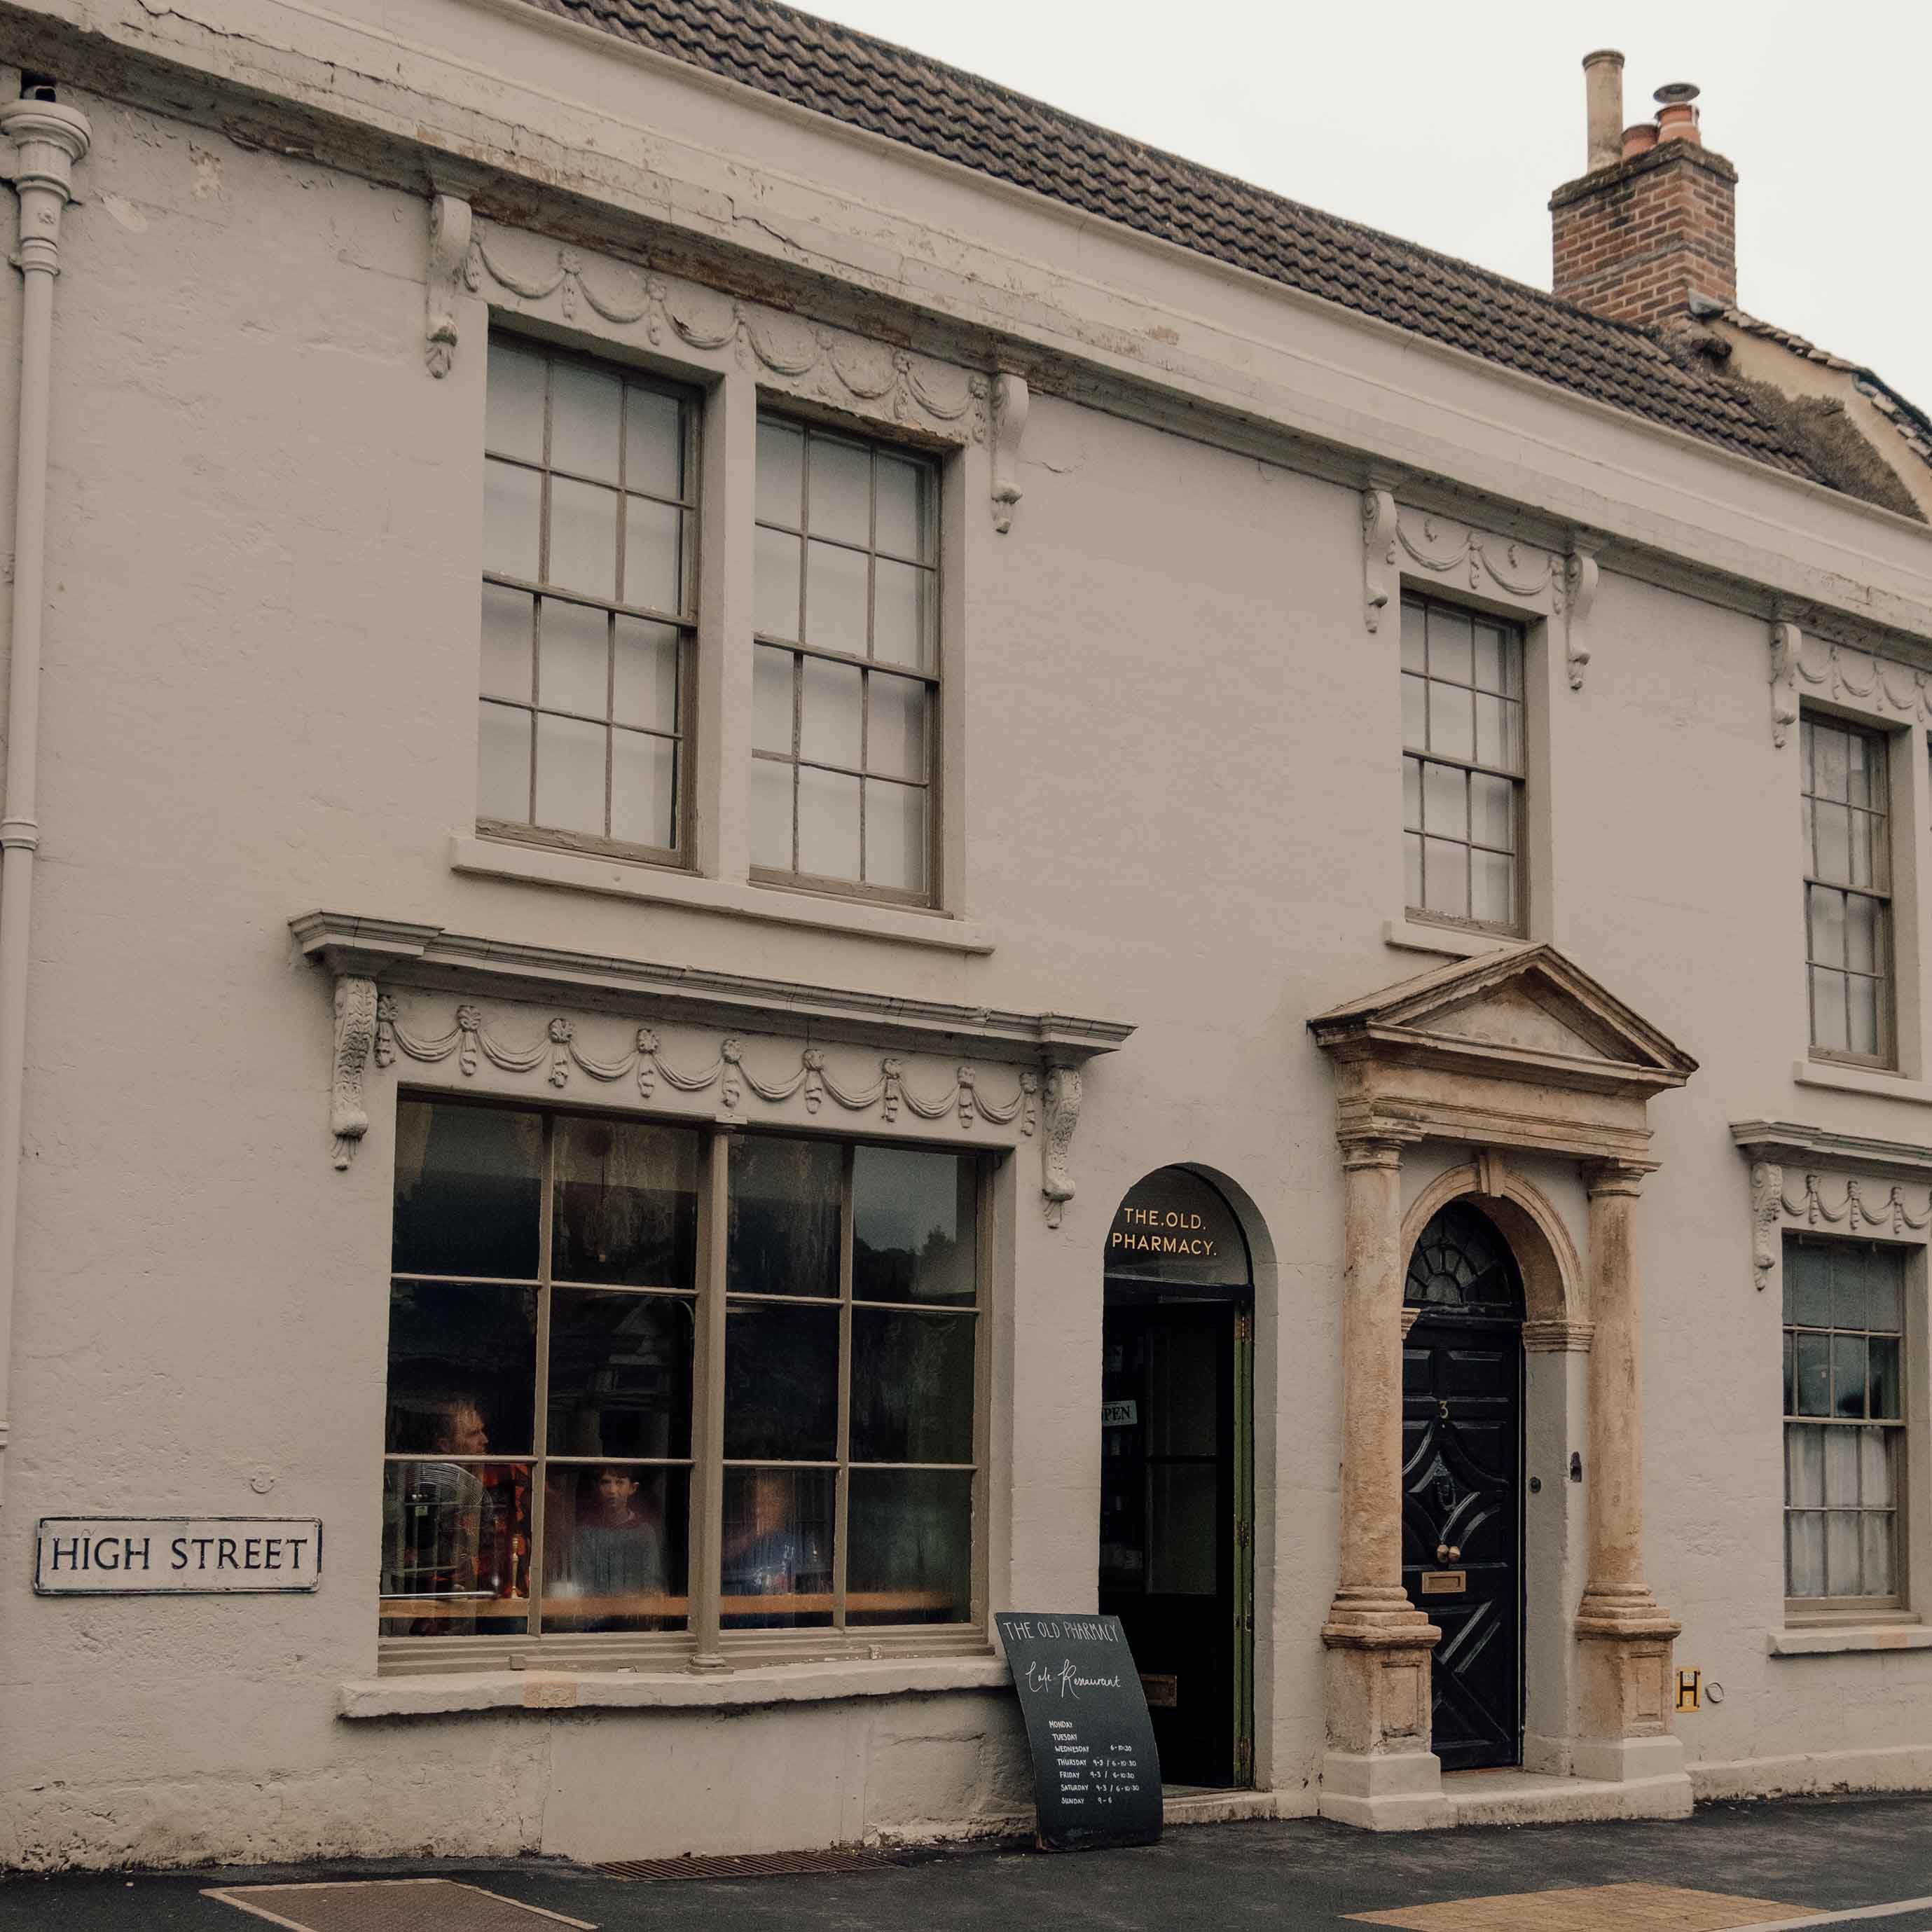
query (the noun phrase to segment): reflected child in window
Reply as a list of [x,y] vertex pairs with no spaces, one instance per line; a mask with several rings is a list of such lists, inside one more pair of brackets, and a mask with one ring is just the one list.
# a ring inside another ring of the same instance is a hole
[[571,1618],[571,1628],[586,1630],[659,1627],[666,1580],[662,1525],[644,1507],[639,1472],[622,1466],[606,1465],[585,1469],[579,1480],[574,1528],[553,1571],[549,1593],[555,1598],[580,1599],[584,1617]]
[[[794,1480],[788,1472],[765,1469],[748,1472],[738,1490],[739,1508],[733,1510],[728,1498],[726,1532],[722,1554],[722,1591],[726,1616],[733,1628],[776,1628],[823,1621],[819,1616],[800,1616],[800,1610],[820,1611],[830,1604],[802,1604],[799,1599],[828,1592],[831,1582],[824,1540],[804,1519]],[[731,1599],[760,1597],[785,1599],[771,1614],[740,1615]]]

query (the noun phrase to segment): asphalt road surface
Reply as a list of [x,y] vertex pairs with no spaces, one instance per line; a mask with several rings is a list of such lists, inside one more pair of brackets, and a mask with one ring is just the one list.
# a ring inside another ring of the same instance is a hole
[[[1932,1797],[1817,1799],[1703,1808],[1688,1822],[1542,1826],[1378,1837],[1316,1821],[1257,1822],[1173,1829],[1156,1847],[1054,1856],[1012,1847],[964,1850],[809,1876],[635,1882],[551,1860],[343,1866],[268,1870],[0,1877],[0,1928],[48,1932],[249,1932],[273,1922],[208,1896],[209,1890],[328,1879],[363,1882],[436,1876],[610,1932],[1048,1932],[1199,1928],[1202,1932],[1316,1932],[1363,1924],[1358,1915],[1400,1915],[1424,1932],[1700,1932],[1700,1927],[1832,1923],[1880,1932],[1932,1932]],[[470,1893],[412,1886],[407,1912],[402,1893],[335,1900],[334,1926],[398,1932],[496,1932],[502,1909]],[[1671,1900],[1682,1892],[1775,1904],[1783,1912],[1726,1918],[1727,1907]],[[299,1925],[322,1894],[248,1894]],[[1423,1909],[1475,1898],[1506,1902],[1448,1915]],[[531,1915],[528,1932],[555,1932],[555,1921]],[[382,1923],[362,1915],[379,1902]]]

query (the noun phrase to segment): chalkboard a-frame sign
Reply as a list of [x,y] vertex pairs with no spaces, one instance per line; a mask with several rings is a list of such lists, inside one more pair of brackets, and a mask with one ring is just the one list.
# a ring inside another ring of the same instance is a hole
[[1119,1619],[1110,1616],[997,1612],[994,1620],[1019,1696],[1034,1766],[1038,1842],[1044,1850],[1066,1850],[1153,1844],[1162,1835],[1162,1792],[1157,1750],[1142,1683]]

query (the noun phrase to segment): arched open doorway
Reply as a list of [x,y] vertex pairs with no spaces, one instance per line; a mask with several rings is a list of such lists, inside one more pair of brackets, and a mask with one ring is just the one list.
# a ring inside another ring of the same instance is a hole
[[1248,1244],[1231,1204],[1204,1177],[1172,1166],[1148,1174],[1123,1198],[1107,1237],[1104,1304],[1099,1609],[1120,1618],[1146,1687],[1165,1784],[1228,1788],[1252,1781],[1252,1344],[1253,1272]]
[[1432,1747],[1445,1771],[1520,1764],[1523,1732],[1523,1274],[1504,1234],[1484,1209],[1466,1198],[1449,1201],[1424,1226],[1408,1258],[1404,1297],[1402,1581],[1412,1600],[1442,1631],[1432,1670]]

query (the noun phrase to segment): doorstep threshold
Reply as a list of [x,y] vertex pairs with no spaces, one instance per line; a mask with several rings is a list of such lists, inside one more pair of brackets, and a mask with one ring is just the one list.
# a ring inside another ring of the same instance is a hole
[[1441,1790],[1456,1825],[1502,1825],[1688,1817],[1693,1809],[1689,1780],[1683,1774],[1621,1780],[1601,1780],[1508,1768],[1446,1772],[1441,1777]]
[[1270,1791],[1168,1785],[1163,1790],[1163,1824],[1167,1826],[1213,1823],[1252,1819],[1274,1818],[1280,1816],[1280,1793]]

